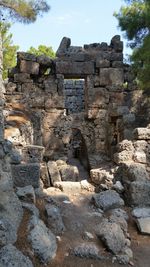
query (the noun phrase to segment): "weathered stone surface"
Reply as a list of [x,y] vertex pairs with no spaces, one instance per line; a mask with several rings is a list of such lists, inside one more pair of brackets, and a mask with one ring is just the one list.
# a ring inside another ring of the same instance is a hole
[[27,202],[31,202],[35,203],[35,194],[34,189],[32,185],[29,185],[29,186],[17,188],[17,189],[16,193],[20,200]]
[[42,163],[41,165],[40,163],[40,178],[43,183],[45,189],[46,188],[50,187],[51,183],[50,182],[50,178],[48,170],[47,165],[46,163]]
[[123,140],[123,141],[117,144],[117,148],[118,152],[122,152],[124,150],[133,152],[134,151],[134,147],[132,141],[127,140]]
[[141,218],[136,220],[136,222],[140,232],[143,234],[149,234],[150,236],[150,217],[146,218]]
[[140,152],[136,151],[133,156],[135,162],[142,163],[146,164],[147,160],[146,153],[141,151],[142,152],[138,151]]
[[29,210],[31,214],[37,217],[39,217],[39,211],[35,205],[30,203],[22,202],[22,206],[23,208],[28,210],[28,212]]
[[123,232],[118,224],[109,222],[108,221],[107,219],[103,219],[103,220],[97,228],[96,234],[97,232],[97,234],[102,240],[107,247],[112,253],[117,254],[124,250],[126,244],[126,240],[124,235]]
[[66,193],[77,193],[81,191],[81,183],[79,182],[61,181],[63,182],[55,182],[55,187],[59,188],[60,190]]
[[96,67],[99,68],[109,68],[110,66],[110,61],[109,61],[106,59],[102,59],[98,58],[96,61]]
[[63,38],[58,49],[56,53],[56,57],[57,55],[58,57],[63,55],[70,46],[71,42],[71,39],[66,37],[63,37]]
[[142,208],[136,208],[132,211],[132,215],[137,218],[141,218],[150,217],[150,208],[148,207],[144,207]]
[[149,176],[144,165],[142,164],[132,162],[130,163],[126,163],[121,166],[122,172],[122,179],[125,184],[127,181],[134,182],[132,181],[137,181],[141,182],[142,181],[149,180]]
[[109,179],[112,180],[114,176],[113,175],[112,173],[111,175],[108,169],[104,169],[103,167],[101,168],[95,169],[91,169],[90,171],[90,175],[92,182],[96,183],[97,184],[105,183],[105,181]]
[[115,153],[114,156],[114,161],[116,164],[120,164],[125,162],[132,161],[133,157],[133,153],[134,152],[125,150],[119,153]]
[[23,187],[26,186],[31,185],[35,188],[40,186],[40,165],[36,163],[31,163],[33,164],[24,164],[12,165],[12,175],[15,186],[19,187]]
[[32,80],[30,78],[30,74],[28,73],[16,73],[14,76],[14,82],[28,83],[32,83]]
[[21,267],[19,266],[26,267],[33,267],[33,265],[31,261],[27,256],[23,255],[21,251],[20,251],[14,246],[10,244],[0,249],[0,266],[3,267]]
[[20,202],[18,198],[14,192],[12,191],[0,191],[0,220],[1,224],[0,231],[0,246],[6,245],[12,243],[10,244],[14,244],[16,242],[17,238],[17,231],[19,226],[22,219],[23,214],[23,210]]
[[42,161],[44,152],[44,147],[42,146],[31,145],[27,145],[26,147],[25,145],[22,151],[23,155],[23,160],[27,163],[40,163]]
[[135,139],[140,140],[150,140],[150,129],[146,128],[136,128],[134,131],[134,135]]
[[59,235],[63,234],[63,233],[65,230],[65,228],[62,218],[60,211],[58,207],[51,204],[47,204],[45,207],[47,216],[48,226],[49,228],[54,234]]
[[42,220],[41,220],[35,216],[32,216],[32,219],[30,220],[29,227],[28,241],[30,242],[35,254],[37,255],[40,261],[44,264],[48,263],[55,257],[57,248],[56,239],[54,235],[52,233],[45,225]]
[[23,73],[27,73],[37,75],[39,74],[39,63],[31,61],[29,61],[21,60],[20,63],[20,72]]
[[94,63],[92,62],[74,62],[63,61],[59,62],[56,62],[56,71],[58,74],[71,75],[83,75],[94,74]]
[[114,85],[122,85],[122,84],[124,81],[123,74],[123,70],[120,68],[101,68],[100,71],[100,84],[101,86]]
[[57,165],[57,163],[53,161],[49,161],[47,164],[49,175],[50,173],[50,178],[52,185],[55,185],[56,182],[61,182],[61,178]]
[[126,191],[126,196],[130,205],[141,206],[149,206],[150,204],[150,181],[136,181],[130,184]]
[[79,257],[82,258],[98,259],[100,259],[98,260],[105,258],[101,256],[100,253],[99,249],[95,244],[91,243],[85,244],[87,243],[83,243],[77,246],[73,249],[73,253],[74,255]]
[[77,167],[76,166],[66,165],[61,165],[63,166],[59,167],[59,169],[61,176],[61,180],[64,181],[74,181],[72,182],[78,181],[79,177],[79,171]]
[[113,190],[109,190],[93,195],[92,200],[96,206],[97,207],[102,209],[105,210],[116,208],[120,207],[124,205],[124,201],[123,200],[119,195],[118,193]]

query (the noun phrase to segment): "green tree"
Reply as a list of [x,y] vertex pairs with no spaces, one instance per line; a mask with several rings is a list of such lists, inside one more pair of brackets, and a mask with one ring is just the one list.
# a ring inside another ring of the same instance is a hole
[[2,38],[3,56],[3,79],[6,79],[7,77],[8,69],[14,67],[16,64],[16,53],[19,48],[19,46],[15,45],[13,45],[12,36],[12,34],[8,32],[11,26],[11,24],[2,22],[2,24],[0,21],[0,27]]
[[129,42],[129,46],[133,49],[133,53],[131,57],[131,61],[133,64],[133,68],[135,71],[137,75],[138,80],[140,81],[140,85],[145,89],[150,89],[150,33],[150,0],[123,0],[126,2],[126,6],[122,6],[119,12],[115,14],[116,18],[118,19],[121,30],[125,32],[125,35]]
[[39,45],[38,48],[35,48],[31,46],[27,52],[38,56],[41,55],[43,55],[53,58],[55,57],[55,53],[52,48],[51,46]]
[[[0,0],[0,21],[5,20],[8,22],[10,20],[16,21],[24,23],[30,23],[35,21],[39,15],[43,14],[44,12],[48,12],[50,8],[46,1],[42,0]],[[2,39],[2,33],[0,30],[0,93],[2,98],[3,96],[2,92],[3,90],[3,82],[2,78],[3,68],[3,58]]]

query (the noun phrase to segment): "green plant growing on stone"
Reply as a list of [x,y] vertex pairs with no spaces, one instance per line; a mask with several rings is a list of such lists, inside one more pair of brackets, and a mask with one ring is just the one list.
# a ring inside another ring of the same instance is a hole
[[125,32],[125,36],[128,40],[129,41],[129,45],[133,50],[133,52],[131,58],[131,63],[136,74],[139,82],[140,87],[144,89],[150,89],[150,33],[150,0],[124,0],[126,4],[126,6],[122,6],[119,12],[114,14],[117,19],[118,19],[121,30]]

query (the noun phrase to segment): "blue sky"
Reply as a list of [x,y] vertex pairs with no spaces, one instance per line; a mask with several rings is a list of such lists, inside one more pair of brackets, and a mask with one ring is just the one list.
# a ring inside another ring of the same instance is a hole
[[[65,36],[71,38],[71,44],[79,46],[85,44],[105,42],[109,43],[112,37],[117,34],[123,35],[118,28],[118,22],[113,15],[114,11],[119,11],[121,5],[125,3],[121,0],[56,0],[52,0],[48,1],[51,6],[51,9],[49,13],[45,14],[42,18],[38,18],[34,24],[25,25],[18,23],[16,23],[12,26],[11,31],[13,34],[13,38],[14,44],[20,45],[20,50],[25,51],[31,46],[38,47],[38,45],[43,44],[51,47],[56,51],[60,43],[61,39]],[[124,44],[124,52],[125,54],[129,52]]]

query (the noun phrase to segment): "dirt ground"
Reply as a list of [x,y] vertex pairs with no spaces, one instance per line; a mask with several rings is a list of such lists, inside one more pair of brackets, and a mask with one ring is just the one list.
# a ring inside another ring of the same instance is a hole
[[[116,262],[112,263],[112,255],[108,252],[99,239],[95,236],[95,228],[99,223],[101,219],[100,217],[92,215],[90,214],[95,212],[94,208],[91,203],[91,197],[93,193],[89,192],[79,194],[69,195],[65,196],[60,193],[52,196],[58,204],[61,210],[66,230],[63,235],[59,238],[58,242],[58,246],[57,253],[56,257],[47,265],[40,264],[39,260],[34,256],[31,250],[30,246],[27,241],[27,226],[30,216],[29,212],[25,211],[23,220],[18,233],[18,239],[16,245],[24,254],[30,257],[35,267],[77,267],[118,267],[121,265]],[[131,240],[131,247],[134,256],[133,260],[130,264],[124,266],[146,267],[150,267],[150,237],[139,233],[134,221],[131,218],[129,221],[129,226],[128,230],[130,234]],[[90,241],[85,241],[83,238],[83,233],[86,231],[91,233],[94,235],[94,239],[91,241],[95,244],[100,248],[100,253],[109,259],[104,260],[100,260],[81,258],[75,256],[70,253],[75,246]],[[46,219],[45,215],[44,208],[45,203],[43,199],[38,199],[36,204],[40,211],[40,215],[46,224]],[[66,204],[64,201],[67,198],[68,200]],[[130,215],[130,211],[128,208],[128,212]]]

